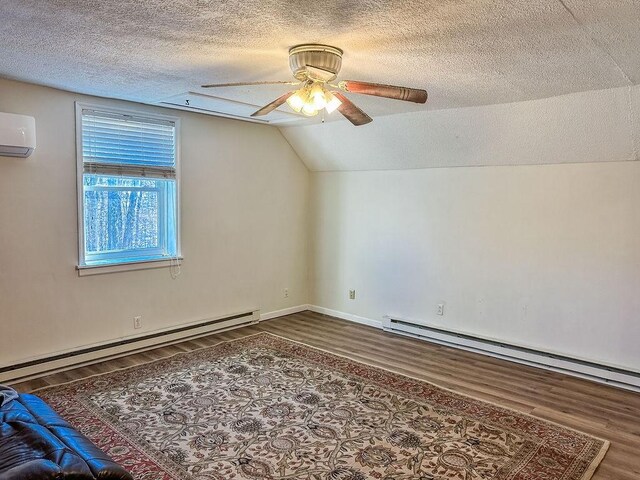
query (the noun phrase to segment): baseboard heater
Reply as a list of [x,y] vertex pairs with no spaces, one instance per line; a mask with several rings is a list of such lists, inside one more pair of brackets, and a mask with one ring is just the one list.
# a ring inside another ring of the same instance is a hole
[[0,383],[22,381],[69,369],[158,347],[223,331],[248,325],[258,323],[260,318],[260,310],[251,310],[245,312],[204,320],[174,328],[165,329],[115,341],[88,346],[83,348],[24,361],[14,364],[0,367]]
[[466,333],[447,330],[429,325],[421,321],[404,319],[391,316],[385,316],[383,322],[383,330],[423,339],[431,342],[475,352],[537,367],[560,372],[635,391],[640,391],[640,373],[613,366],[604,365],[597,363],[502,342]]

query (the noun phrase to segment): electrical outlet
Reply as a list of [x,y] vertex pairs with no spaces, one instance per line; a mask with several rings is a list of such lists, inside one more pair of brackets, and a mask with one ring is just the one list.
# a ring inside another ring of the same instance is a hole
[[284,297],[287,298],[289,297],[289,290],[288,288],[284,288],[283,293]]
[[140,316],[135,316],[133,320],[134,325],[134,329],[140,329],[142,326],[142,317]]
[[354,290],[349,290],[349,299],[354,300],[356,297],[356,290],[352,289]]
[[440,316],[443,316],[444,314],[444,304],[438,304],[436,314]]

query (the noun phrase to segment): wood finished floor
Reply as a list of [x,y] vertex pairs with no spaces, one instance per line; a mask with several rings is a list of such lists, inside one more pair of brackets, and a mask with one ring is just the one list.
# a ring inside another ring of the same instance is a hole
[[640,394],[626,391],[563,375],[405,337],[311,312],[303,312],[242,328],[54,374],[13,386],[23,393],[45,386],[58,384],[150,361],[263,331],[269,332],[347,356],[353,359],[428,381],[441,386],[565,425],[610,441],[611,447],[592,480],[640,480]]

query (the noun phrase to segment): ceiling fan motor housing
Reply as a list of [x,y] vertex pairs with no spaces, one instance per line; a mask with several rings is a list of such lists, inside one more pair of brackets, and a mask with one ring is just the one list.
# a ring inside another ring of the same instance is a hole
[[333,73],[333,77],[327,79],[324,81],[330,81],[336,78],[341,68],[343,50],[332,46],[317,44],[304,44],[293,47],[289,51],[289,64],[294,77],[301,81],[306,81],[308,78],[308,72],[306,68],[308,66],[315,67]]

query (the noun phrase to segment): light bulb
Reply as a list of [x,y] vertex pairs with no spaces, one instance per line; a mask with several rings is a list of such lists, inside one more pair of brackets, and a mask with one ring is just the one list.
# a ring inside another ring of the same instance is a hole
[[341,104],[342,102],[335,96],[330,92],[328,90],[325,95],[326,101],[327,99],[326,109],[327,113],[331,113],[337,109]]
[[324,89],[322,85],[316,82],[311,89],[310,96],[311,100],[318,111],[326,107],[327,101],[325,97],[325,93]]
[[300,112],[305,105],[305,101],[302,94],[300,89],[293,94],[287,100],[288,105],[296,112]]
[[318,110],[312,102],[306,102],[302,108],[302,113],[307,116],[313,116],[317,115],[318,111]]

